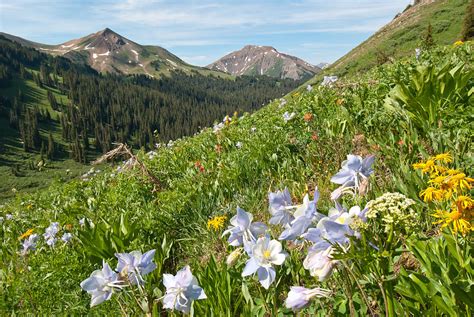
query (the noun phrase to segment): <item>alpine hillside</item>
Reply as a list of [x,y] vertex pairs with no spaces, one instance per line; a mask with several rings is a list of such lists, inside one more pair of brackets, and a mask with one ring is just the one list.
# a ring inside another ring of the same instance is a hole
[[62,56],[74,62],[88,65],[99,72],[103,73],[126,74],[140,74],[147,75],[151,77],[157,77],[161,74],[169,74],[174,71],[182,71],[189,74],[192,70],[205,75],[211,74],[222,77],[227,75],[219,72],[211,72],[206,69],[188,64],[167,50],[159,46],[141,45],[130,40],[108,28],[78,39],[74,39],[58,45],[47,45],[34,42],[12,35],[0,32],[5,37],[24,46],[36,49],[55,56]]
[[[413,5],[408,5],[403,12],[396,15],[393,20],[384,26],[355,48],[325,69],[324,74],[343,76],[356,74],[361,71],[366,71],[375,66],[390,62],[400,57],[414,54],[416,48],[422,48],[433,44],[442,45],[450,44],[462,38],[463,20],[466,14],[466,8],[471,1],[467,0],[416,0]],[[321,76],[316,76],[313,81],[319,81]],[[428,38],[428,42],[424,41]]]
[[318,67],[310,64],[299,58],[278,52],[275,48],[268,46],[247,45],[240,50],[228,54],[211,64],[207,66],[207,68],[228,73],[236,76],[245,75],[265,75],[277,78],[289,78],[297,80],[306,79],[313,76],[322,70]]

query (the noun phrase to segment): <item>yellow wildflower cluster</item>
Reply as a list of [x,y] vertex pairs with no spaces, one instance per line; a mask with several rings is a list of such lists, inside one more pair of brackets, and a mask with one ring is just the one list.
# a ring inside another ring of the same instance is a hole
[[433,224],[441,224],[442,228],[450,226],[454,233],[460,233],[464,235],[474,230],[472,223],[474,212],[474,200],[469,196],[469,192],[472,187],[474,180],[461,171],[448,168],[448,164],[452,162],[452,156],[448,153],[443,153],[430,158],[424,162],[417,163],[413,165],[414,169],[420,170],[425,174],[429,174],[430,179],[428,182],[429,186],[420,192],[420,197],[426,202],[432,202],[436,204],[440,207],[433,215],[438,220]]
[[28,237],[33,233],[34,229],[28,229],[27,231],[20,236],[19,237],[18,239],[20,240],[24,239]]
[[464,42],[460,40],[459,40],[455,42],[454,42],[453,46],[458,47],[456,46],[460,46],[464,44]]
[[227,216],[225,215],[221,215],[223,216],[217,216],[207,221],[207,228],[210,229],[212,228],[214,231],[218,231],[220,229],[224,227],[224,224],[227,219]]

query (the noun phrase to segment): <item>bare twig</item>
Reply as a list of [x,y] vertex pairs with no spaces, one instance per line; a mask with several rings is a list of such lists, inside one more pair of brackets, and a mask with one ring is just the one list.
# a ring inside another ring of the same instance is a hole
[[139,160],[137,156],[135,156],[127,145],[122,143],[118,143],[116,148],[106,153],[92,163],[92,165],[96,165],[113,159],[122,156],[129,157],[125,167],[131,169],[138,166],[143,174],[147,177],[154,186],[153,192],[157,191],[163,187],[161,181]]

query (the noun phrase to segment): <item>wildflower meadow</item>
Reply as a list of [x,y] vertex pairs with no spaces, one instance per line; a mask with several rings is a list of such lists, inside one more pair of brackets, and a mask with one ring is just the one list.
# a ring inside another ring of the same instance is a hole
[[0,253],[0,310],[16,315],[210,316],[471,316],[474,312],[473,218],[474,214],[474,111],[473,44],[468,42],[430,49],[417,49],[413,54],[379,67],[358,78],[327,76],[317,84],[304,87],[254,113],[234,113],[194,136],[159,145],[151,154],[141,151],[123,163],[109,162],[99,171],[68,183],[57,182],[48,189],[34,194],[19,194],[12,200],[0,206],[0,235],[3,241]]

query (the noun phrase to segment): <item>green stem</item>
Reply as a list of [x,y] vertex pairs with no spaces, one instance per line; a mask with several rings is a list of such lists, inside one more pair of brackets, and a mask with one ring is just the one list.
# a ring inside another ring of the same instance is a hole
[[271,310],[270,309],[267,304],[266,300],[266,296],[264,296],[262,291],[261,286],[256,287],[258,288],[259,292],[265,306],[266,311],[267,311],[269,314]]
[[[350,284],[352,284],[348,275],[344,275],[345,278],[344,279],[345,283],[344,284],[346,292],[346,296],[348,297],[349,306],[350,310],[350,316],[352,317],[356,316],[355,313],[355,308],[353,304],[353,297],[351,289],[352,285]],[[344,270],[347,271],[347,269]]]
[[343,264],[346,270],[350,275],[353,279],[360,291],[365,303],[367,303],[366,304],[371,316],[375,316],[375,314],[372,309],[369,301],[365,292],[362,288],[357,278],[348,265],[343,261],[341,261]]

